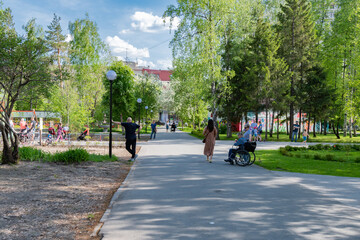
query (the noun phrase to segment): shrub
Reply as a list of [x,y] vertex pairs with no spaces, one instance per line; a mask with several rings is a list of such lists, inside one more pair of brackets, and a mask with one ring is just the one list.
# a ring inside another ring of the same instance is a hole
[[322,160],[322,155],[320,154],[315,154],[314,157],[315,160]]
[[344,146],[342,145],[336,144],[338,145],[334,145],[333,148],[335,150],[341,150],[339,151],[344,150]]
[[332,146],[330,145],[324,145],[323,148],[325,150],[331,150],[332,148]]
[[360,157],[358,157],[355,159],[355,163],[360,163]]
[[285,149],[287,148],[282,147],[281,146],[279,150],[282,155],[291,157],[294,155],[292,154]]
[[55,162],[59,162],[67,164],[76,163],[87,161],[89,160],[90,156],[88,152],[84,149],[79,148],[75,149],[71,149],[67,151],[63,152],[58,152],[53,155],[52,154],[51,161]]
[[46,157],[46,153],[45,153],[40,150],[34,148],[28,147],[20,147],[19,150],[19,154],[20,160],[33,161],[37,161],[44,160]]
[[357,150],[355,151],[360,151],[360,145],[352,145],[352,149]]
[[336,161],[335,156],[331,154],[326,154],[325,156],[325,160],[330,161]]
[[226,134],[227,132],[227,126],[224,124],[222,124],[219,128],[219,134]]

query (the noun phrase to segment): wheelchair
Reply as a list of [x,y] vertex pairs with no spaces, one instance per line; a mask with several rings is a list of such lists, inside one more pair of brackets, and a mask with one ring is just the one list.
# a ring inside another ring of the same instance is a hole
[[230,156],[230,160],[232,160],[232,163],[236,162],[236,165],[241,166],[246,166],[251,165],[255,162],[256,158],[255,152],[256,146],[256,142],[247,142],[243,145],[238,147],[233,146],[233,150],[234,149]]

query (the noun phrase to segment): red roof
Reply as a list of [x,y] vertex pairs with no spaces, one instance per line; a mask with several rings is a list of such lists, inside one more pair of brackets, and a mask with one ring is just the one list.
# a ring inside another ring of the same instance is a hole
[[172,71],[168,70],[161,70],[145,69],[146,68],[142,69],[142,73],[147,72],[149,74],[151,74],[158,75],[160,80],[163,81],[170,81],[170,77],[172,73]]

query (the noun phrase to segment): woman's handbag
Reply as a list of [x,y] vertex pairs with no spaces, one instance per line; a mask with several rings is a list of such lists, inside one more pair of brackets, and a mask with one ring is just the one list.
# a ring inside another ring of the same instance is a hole
[[206,137],[201,141],[204,143],[206,142]]

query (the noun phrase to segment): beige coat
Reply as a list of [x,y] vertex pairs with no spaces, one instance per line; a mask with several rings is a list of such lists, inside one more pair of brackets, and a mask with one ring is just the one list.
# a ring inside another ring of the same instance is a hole
[[205,136],[207,135],[205,144],[204,149],[204,155],[209,156],[213,156],[213,154],[215,143],[216,138],[217,134],[217,130],[214,126],[214,129],[211,133],[206,126],[203,132],[204,137]]

